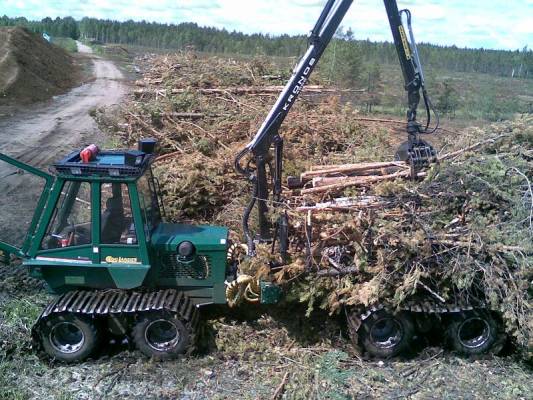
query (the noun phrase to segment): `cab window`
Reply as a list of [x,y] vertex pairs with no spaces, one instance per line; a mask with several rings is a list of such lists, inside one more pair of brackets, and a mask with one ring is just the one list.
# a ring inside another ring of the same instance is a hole
[[101,185],[101,217],[100,221],[101,237],[100,242],[103,244],[137,244],[137,239],[134,222],[132,215],[131,202],[127,185],[122,183],[105,183]]
[[138,189],[140,206],[143,219],[144,227],[148,238],[150,233],[161,221],[161,216],[157,196],[155,191],[154,182],[151,171],[149,171],[139,178],[137,184]]
[[41,249],[51,249],[90,244],[91,242],[91,190],[90,183],[86,182],[74,182],[66,182],[58,199],[50,224],[41,244]]

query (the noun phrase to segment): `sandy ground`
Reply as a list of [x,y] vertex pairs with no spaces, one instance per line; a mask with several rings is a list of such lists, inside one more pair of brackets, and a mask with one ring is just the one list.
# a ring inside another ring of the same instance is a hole
[[90,54],[93,49],[78,42],[79,53],[85,53],[90,57],[93,68],[94,80],[72,90],[64,95],[58,96],[48,102],[31,106],[31,108],[23,109],[11,116],[0,117],[0,152],[16,157],[33,165],[43,167],[56,160],[59,156],[67,153],[75,148],[98,139],[100,132],[95,122],[89,113],[93,109],[118,103],[126,92],[124,77],[120,70],[110,61],[102,59]]

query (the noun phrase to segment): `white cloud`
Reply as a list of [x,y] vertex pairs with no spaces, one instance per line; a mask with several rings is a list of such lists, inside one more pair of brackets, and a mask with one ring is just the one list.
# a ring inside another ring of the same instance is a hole
[[[201,25],[212,26],[251,33],[256,32],[275,34],[307,34],[312,27],[326,0],[115,0],[0,0],[0,14],[37,18],[73,15],[76,19],[85,16],[123,20],[129,19],[155,21],[165,23],[196,22]],[[508,0],[504,2],[497,0],[474,1],[454,0],[399,0],[399,8],[409,7],[413,13],[413,23],[417,40],[440,44],[476,47],[514,49],[533,44],[533,25],[530,20],[533,13],[533,0]],[[355,0],[342,25],[353,29],[358,38],[391,41],[391,36],[382,0]]]

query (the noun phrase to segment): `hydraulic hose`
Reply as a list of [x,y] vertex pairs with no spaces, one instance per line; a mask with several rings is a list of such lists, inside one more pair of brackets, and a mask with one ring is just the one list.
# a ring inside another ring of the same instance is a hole
[[254,207],[257,198],[258,192],[258,185],[257,181],[253,181],[253,190],[252,197],[245,210],[243,214],[242,222],[243,230],[248,248],[248,255],[255,255],[255,249],[253,239],[251,232],[249,228],[249,217]]
[[257,198],[258,192],[258,185],[257,180],[249,168],[245,168],[241,165],[241,161],[250,151],[249,147],[245,147],[244,149],[239,152],[235,158],[234,163],[234,167],[236,171],[246,177],[246,179],[253,183],[253,190],[252,197],[247,206],[243,214],[242,221],[243,231],[248,248],[248,254],[253,255],[255,251],[254,247],[253,238],[249,226],[249,218],[251,213],[253,209]]
[[[410,45],[411,45],[414,58],[414,62],[411,60],[420,77],[420,81],[424,103],[426,111],[426,124],[425,128],[420,130],[420,133],[425,134],[433,134],[438,130],[440,122],[440,118],[431,101],[425,87],[425,77],[416,42],[412,25],[412,15],[409,9],[404,9],[399,12],[400,14],[405,14],[407,19],[407,25],[410,38]],[[431,111],[435,116],[436,122],[435,127],[430,130],[429,128],[431,123]]]

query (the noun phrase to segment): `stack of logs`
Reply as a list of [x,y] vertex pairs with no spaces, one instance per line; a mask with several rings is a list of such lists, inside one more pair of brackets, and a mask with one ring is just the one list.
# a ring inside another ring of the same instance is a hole
[[[398,178],[407,178],[411,175],[409,164],[399,161],[393,161],[391,162],[380,162],[349,164],[335,165],[319,165],[313,166],[307,171],[300,175],[300,179],[304,186],[300,193],[303,195],[340,191],[349,187],[365,187],[380,182],[394,180]],[[417,177],[424,177],[427,172],[419,172]]]
[[[374,162],[336,165],[315,165],[310,167],[309,170],[302,173],[299,180],[302,188],[299,193],[302,195],[308,195],[341,192],[345,189],[351,187],[355,187],[364,188],[380,182],[397,180],[398,178],[407,179],[411,178],[411,171],[410,166],[407,162],[399,161],[389,161],[385,162]],[[439,155],[438,161],[453,160],[457,157],[471,151],[475,150],[484,145],[492,144],[506,136],[500,135],[473,144],[469,146],[443,155]],[[423,178],[427,176],[427,171],[419,171],[416,178]]]

